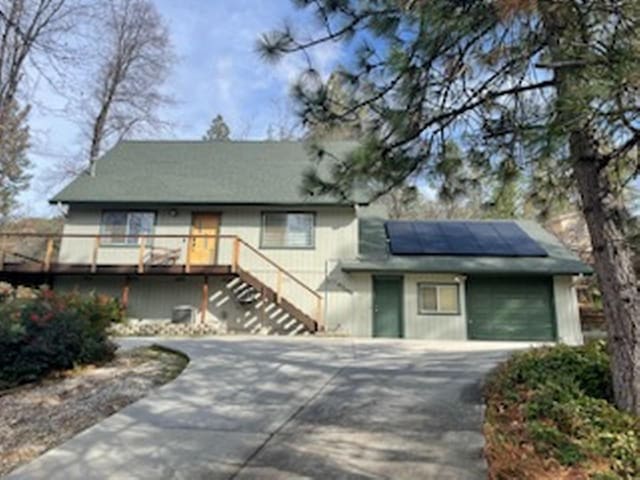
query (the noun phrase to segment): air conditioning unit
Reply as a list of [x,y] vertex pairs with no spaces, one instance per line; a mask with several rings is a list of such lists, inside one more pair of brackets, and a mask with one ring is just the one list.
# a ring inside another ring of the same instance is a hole
[[195,310],[192,306],[188,305],[180,305],[173,307],[171,319],[172,323],[190,323],[194,321],[195,317]]

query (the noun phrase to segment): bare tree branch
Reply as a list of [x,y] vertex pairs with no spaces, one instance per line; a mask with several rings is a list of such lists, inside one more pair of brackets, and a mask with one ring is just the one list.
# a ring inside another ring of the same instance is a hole
[[101,26],[104,43],[95,47],[104,52],[100,59],[95,72],[90,102],[91,106],[86,114],[89,127],[89,146],[88,159],[91,168],[107,145],[141,131],[162,126],[162,122],[157,115],[158,109],[172,101],[161,91],[174,60],[174,56],[167,27],[152,3],[148,0],[117,0],[111,3]]

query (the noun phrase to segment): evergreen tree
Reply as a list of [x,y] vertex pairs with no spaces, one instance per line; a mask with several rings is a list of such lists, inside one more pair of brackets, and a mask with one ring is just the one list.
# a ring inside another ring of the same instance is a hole
[[4,109],[0,108],[0,223],[4,222],[15,207],[18,194],[28,186],[30,176],[27,171],[30,164],[27,154],[29,146],[29,129],[27,125],[28,108],[20,109],[16,102],[12,102]]
[[447,142],[453,140],[461,147],[461,175],[481,169],[488,180],[495,178],[513,179],[513,170],[530,173],[534,190],[552,190],[572,200],[579,199],[590,234],[607,323],[616,404],[623,409],[640,413],[640,297],[629,244],[625,241],[629,219],[621,193],[622,186],[638,175],[638,157],[628,155],[640,144],[640,2],[633,0],[295,0],[299,4],[314,11],[324,33],[314,39],[300,37],[291,28],[266,34],[261,41],[263,55],[272,59],[313,48],[325,42],[345,41],[355,56],[341,72],[351,90],[340,112],[332,108],[327,85],[306,73],[294,90],[304,122],[339,122],[366,108],[371,114],[359,148],[332,169],[332,178],[308,177],[307,188],[315,186],[315,192],[348,196],[352,186],[364,180],[380,185],[379,194],[395,188],[417,172],[436,170]]
[[[339,71],[331,73],[326,84],[326,108],[331,109],[332,115],[321,119],[315,120],[313,116],[308,116],[308,138],[318,141],[323,140],[356,140],[360,138],[363,132],[363,124],[365,120],[366,112],[364,108],[357,111],[347,117],[342,117],[349,103],[349,92],[348,85],[344,78]],[[339,121],[332,121],[339,118]]]
[[230,129],[220,114],[218,114],[212,121],[209,128],[206,133],[203,137],[203,140],[208,141],[226,141],[230,140]]

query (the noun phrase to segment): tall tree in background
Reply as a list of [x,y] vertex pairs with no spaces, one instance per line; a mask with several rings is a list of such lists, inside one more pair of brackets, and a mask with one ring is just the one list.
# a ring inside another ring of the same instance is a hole
[[480,164],[493,176],[506,169],[535,172],[538,183],[552,176],[560,194],[577,194],[589,228],[607,323],[615,399],[620,408],[640,414],[640,300],[630,247],[626,240],[627,214],[621,194],[623,184],[637,177],[640,129],[640,3],[636,0],[466,0],[297,0],[298,4],[315,10],[324,32],[319,38],[299,38],[291,28],[264,35],[261,51],[269,58],[306,50],[327,41],[354,42],[355,58],[345,68],[341,76],[352,93],[342,113],[331,107],[326,85],[307,71],[296,91],[303,120],[336,122],[366,107],[374,113],[361,145],[346,162],[334,166],[332,180],[311,175],[308,183],[319,193],[328,192],[345,195],[361,178],[373,178],[384,186],[379,193],[393,188],[418,171],[433,169],[441,160],[443,147],[452,139],[461,146],[464,165]]
[[29,131],[26,125],[26,118],[28,114],[28,109],[19,109],[15,102],[0,109],[0,224],[4,223],[16,205],[16,196],[23,190],[27,188],[30,178],[27,172],[29,161],[27,157],[27,151],[29,147]]
[[171,100],[162,92],[162,87],[168,76],[174,60],[173,50],[170,42],[168,30],[156,8],[150,0],[115,0],[99,5],[98,23],[101,27],[100,41],[105,43],[97,47],[101,53],[97,69],[92,80],[95,84],[91,95],[88,116],[90,144],[88,156],[90,169],[108,144],[126,137],[132,133],[159,127],[162,123],[158,116],[158,109]]
[[[73,28],[81,5],[74,0],[0,0],[0,219],[7,216],[15,206],[16,197],[20,191],[26,189],[29,183],[27,150],[29,146],[29,130],[27,124],[29,108],[25,90],[30,81],[29,73],[43,76],[43,66],[53,67],[49,71],[57,72],[71,55],[69,47],[65,44],[67,35]],[[48,75],[44,80],[53,81]]]
[[208,141],[226,141],[230,140],[230,128],[223,119],[222,115],[218,114],[213,118],[209,128],[206,133],[203,137],[203,140]]
[[331,74],[327,80],[325,91],[327,107],[332,109],[332,114],[319,119],[304,113],[304,104],[297,103],[302,107],[302,115],[308,119],[306,126],[308,130],[307,137],[315,141],[331,141],[358,140],[363,133],[363,125],[366,121],[368,113],[366,106],[348,114],[350,91],[339,70]]

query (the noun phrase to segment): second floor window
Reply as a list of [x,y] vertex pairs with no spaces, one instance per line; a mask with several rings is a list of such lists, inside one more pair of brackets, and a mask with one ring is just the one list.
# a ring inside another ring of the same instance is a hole
[[312,248],[314,245],[314,225],[315,221],[313,213],[285,212],[265,212],[262,216],[262,224],[261,247],[266,248]]
[[155,222],[155,213],[143,211],[123,211],[112,210],[102,212],[101,234],[106,235],[101,238],[102,245],[136,245],[139,241],[139,236],[146,235],[152,235]]

